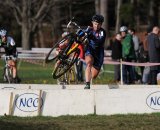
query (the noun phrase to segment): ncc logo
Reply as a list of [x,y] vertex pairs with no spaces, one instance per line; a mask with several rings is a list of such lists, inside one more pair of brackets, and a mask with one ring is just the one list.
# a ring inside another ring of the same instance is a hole
[[[32,93],[25,93],[23,94],[18,96],[15,103],[16,107],[20,110],[26,112],[30,112],[37,111],[38,110],[39,100],[39,95]],[[43,100],[41,97],[40,101],[41,99],[41,106],[40,106],[41,108],[43,104]]]
[[149,95],[146,100],[146,104],[152,109],[156,110],[160,110],[160,91],[156,91],[158,92],[154,92]]

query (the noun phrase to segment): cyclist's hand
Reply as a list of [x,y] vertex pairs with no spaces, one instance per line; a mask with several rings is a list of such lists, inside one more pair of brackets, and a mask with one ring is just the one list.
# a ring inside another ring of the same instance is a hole
[[96,39],[92,32],[88,33],[88,38],[94,40]]
[[92,29],[91,25],[90,27],[89,25],[86,30],[85,29],[86,33],[90,33],[90,32]]

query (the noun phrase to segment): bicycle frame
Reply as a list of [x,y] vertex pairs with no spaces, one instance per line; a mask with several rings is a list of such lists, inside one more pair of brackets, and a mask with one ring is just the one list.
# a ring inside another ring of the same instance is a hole
[[9,60],[13,59],[13,56],[5,56],[5,64],[3,76],[4,76],[4,80],[6,80],[9,84],[12,83],[13,77],[12,66],[8,64],[8,60],[11,59]]
[[76,69],[75,65],[73,66],[63,75],[59,78],[57,80],[57,84],[63,85],[70,84],[77,84],[78,82]]
[[[62,38],[59,42],[55,43],[53,47],[51,49],[47,55],[45,59],[45,62],[48,63],[54,61],[55,64],[54,69],[52,75],[54,79],[56,79],[60,77],[68,71],[77,60],[80,54],[80,49],[77,47],[81,44],[84,44],[84,41],[88,41],[88,34],[84,31],[86,30],[81,29],[76,23],[72,21],[73,19],[68,23],[67,27],[68,29],[71,24],[75,26],[76,26],[76,30],[78,27],[78,30],[74,32],[70,33]],[[62,45],[62,47],[64,43],[66,46],[59,51],[57,55],[51,55],[55,48],[61,47],[58,45]]]
[[[73,23],[74,18],[74,16],[67,25],[67,27],[68,29],[71,24],[72,24],[78,28],[79,30],[79,32],[78,32],[78,30],[76,34],[78,38],[79,34],[77,33],[82,33],[81,34],[82,36],[84,32],[84,34],[83,39],[80,41],[74,41],[76,42],[74,46],[70,48],[68,52],[67,51],[67,55],[71,53],[74,49],[78,48],[79,44],[82,44],[84,41],[88,40],[88,36],[86,32],[85,34],[85,31],[83,29],[82,30],[80,26],[78,26],[78,24],[74,22]],[[88,29],[88,28],[87,27],[87,29]],[[77,40],[77,39],[76,38],[76,40]],[[79,42],[80,42],[81,43],[79,43]]]

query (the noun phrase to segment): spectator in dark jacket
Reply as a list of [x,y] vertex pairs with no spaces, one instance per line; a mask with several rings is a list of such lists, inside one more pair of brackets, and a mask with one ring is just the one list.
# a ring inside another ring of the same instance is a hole
[[[122,38],[120,33],[117,33],[115,37],[114,43],[113,41],[111,48],[112,46],[112,60],[116,61],[120,61],[120,60],[122,57],[122,51],[121,38]],[[118,84],[120,80],[120,65],[114,65],[114,79]]]
[[[147,39],[148,45],[149,61],[149,62],[154,63],[160,63],[160,40],[158,34],[160,30],[158,26],[154,26],[151,34],[149,35],[148,35]],[[151,84],[157,84],[157,75],[160,71],[160,66],[151,66],[150,69],[150,80]]]

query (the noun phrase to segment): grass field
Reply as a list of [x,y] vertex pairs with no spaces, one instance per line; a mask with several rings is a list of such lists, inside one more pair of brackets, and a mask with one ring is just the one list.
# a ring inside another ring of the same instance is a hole
[[103,116],[92,115],[84,116],[70,116],[52,117],[0,117],[0,130],[159,130],[160,128],[160,114],[156,112],[156,114],[132,115],[123,115]]
[[[123,115],[101,116],[95,115],[79,116],[71,116],[49,117],[27,117],[1,116],[0,119],[0,130],[160,130],[160,113],[157,113],[153,114],[133,115],[131,114],[127,115]],[[52,65],[45,65],[47,66],[42,65],[34,64],[23,61],[22,61],[18,63],[19,76],[20,76],[22,80],[22,83],[35,84],[39,83],[40,84],[56,84],[56,80],[52,78]],[[104,71],[102,71],[97,79],[92,82],[95,84],[113,84],[113,73],[109,73],[105,71],[113,71],[113,66],[109,65],[105,65],[104,67]],[[2,72],[4,64],[2,60],[0,62],[0,72],[2,75]],[[0,78],[0,82],[3,82],[3,79],[1,75]]]
[[[47,65],[43,65],[43,61],[42,60],[40,65],[37,61],[37,64],[30,63],[23,61],[19,61],[17,65],[18,67],[18,72],[19,76],[22,80],[22,83],[33,84],[55,84],[57,83],[55,79],[52,78],[52,71],[53,69],[51,64]],[[93,84],[104,84],[113,83],[113,73],[110,73],[104,72],[108,70],[111,71],[113,71],[113,66],[109,65],[104,65],[104,71],[101,71],[101,72],[97,79],[95,80],[93,80]],[[2,74],[2,69],[3,71],[4,64],[2,60],[0,60],[0,74]],[[3,82],[3,79],[1,75],[0,78],[0,82]]]

